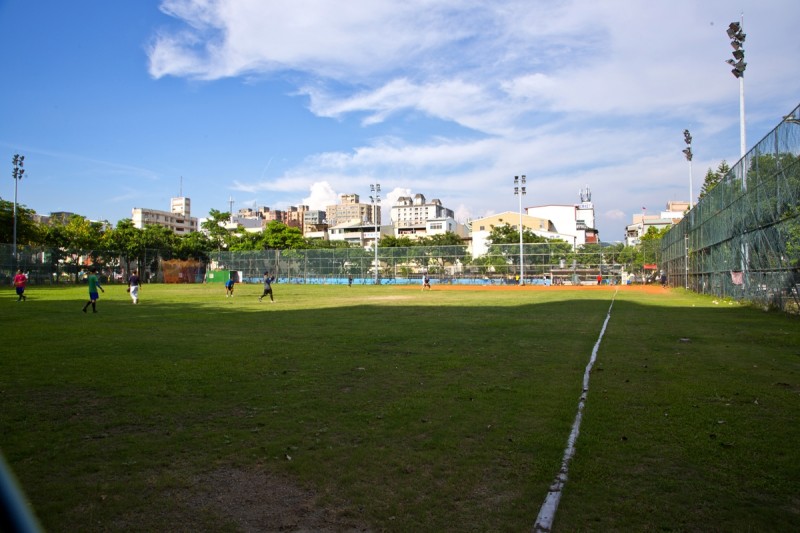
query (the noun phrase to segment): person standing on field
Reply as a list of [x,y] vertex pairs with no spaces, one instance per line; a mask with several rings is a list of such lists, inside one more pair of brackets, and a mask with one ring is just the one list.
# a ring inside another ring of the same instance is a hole
[[89,294],[89,299],[82,309],[85,314],[89,305],[92,305],[93,313],[97,313],[96,302],[99,298],[98,288],[101,292],[105,292],[101,285],[97,276],[97,271],[96,267],[91,267],[90,274],[87,279]]
[[274,302],[273,291],[271,285],[275,280],[275,277],[270,275],[270,271],[265,271],[263,278],[264,287],[263,294],[259,298],[260,302],[264,296],[269,295],[271,302]]
[[431,290],[430,279],[428,275],[426,274],[423,279],[422,291],[423,289],[423,292],[425,288],[428,288],[430,290]]
[[140,281],[137,270],[133,270],[131,275],[128,281],[128,292],[129,292],[133,302],[133,304],[138,304],[138,300],[140,284]]
[[226,298],[229,297],[233,297],[234,287],[235,283],[233,278],[229,278],[225,283],[226,293]]
[[20,268],[13,280],[18,297],[18,301],[25,301],[26,297],[24,293],[26,286],[27,281],[27,277]]

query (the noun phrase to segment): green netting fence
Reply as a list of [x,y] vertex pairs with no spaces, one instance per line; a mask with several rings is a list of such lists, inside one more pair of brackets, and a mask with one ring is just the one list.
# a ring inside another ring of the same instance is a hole
[[707,194],[662,239],[662,259],[671,285],[685,287],[696,292],[752,302],[786,310],[798,310],[800,283],[800,105],[765,137]]
[[[436,283],[457,284],[516,284],[522,281],[528,285],[575,284],[595,284],[599,275],[605,283],[644,282],[645,277],[629,275],[632,265],[620,265],[601,253],[574,253],[568,243],[539,243],[523,245],[521,270],[519,245],[493,245],[488,253],[478,258],[470,256],[467,245],[418,247],[378,247],[377,262],[374,249],[352,248],[210,252],[204,261],[173,259],[168,251],[146,250],[139,256],[131,257],[101,250],[56,250],[18,245],[16,260],[11,245],[1,245],[0,280],[4,285],[10,286],[15,264],[27,273],[31,284],[65,284],[82,282],[90,266],[97,266],[102,281],[125,283],[132,269],[137,268],[144,282],[187,283],[217,282],[234,276],[238,282],[259,283],[265,270],[272,271],[281,283],[324,284],[360,284],[415,284],[427,275]],[[652,251],[652,260],[657,261],[657,253]]]

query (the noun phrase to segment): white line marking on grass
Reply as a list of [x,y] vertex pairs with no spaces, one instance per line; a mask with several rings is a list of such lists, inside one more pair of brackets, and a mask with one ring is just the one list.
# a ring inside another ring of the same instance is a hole
[[611,312],[617,292],[615,291],[599,336],[593,348],[590,359],[585,369],[583,380],[583,387],[576,414],[563,456],[560,470],[550,487],[544,502],[541,507],[533,528],[533,532],[550,532],[560,500],[561,495],[568,477],[569,463],[575,452],[575,445],[579,432],[588,392],[590,374],[596,359],[600,344],[611,316]]

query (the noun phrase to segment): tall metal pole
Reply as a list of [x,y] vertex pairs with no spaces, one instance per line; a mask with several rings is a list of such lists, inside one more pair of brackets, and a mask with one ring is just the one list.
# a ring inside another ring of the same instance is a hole
[[12,266],[15,272],[17,266],[17,212],[18,190],[18,183],[23,177],[25,171],[23,167],[24,163],[24,156],[20,156],[19,154],[15,154],[12,159],[13,169],[12,175],[15,182],[13,214],[13,242],[12,246],[13,254],[13,264]]
[[374,279],[375,286],[379,283],[378,276],[378,251],[380,231],[380,226],[378,209],[380,208],[380,184],[370,184],[370,190],[373,194],[370,198],[373,205],[373,215],[375,227],[375,231],[374,252],[375,256],[374,265],[375,270]]
[[683,132],[685,142],[687,146],[682,152],[683,152],[689,164],[689,208],[693,207],[693,187],[692,182],[693,178],[692,173],[692,160],[693,156],[692,149],[692,137],[688,129]]
[[742,159],[746,154],[746,131],[745,114],[744,91],[744,81],[743,77],[747,64],[744,60],[745,54],[743,47],[746,35],[743,31],[743,14],[742,12],[740,22],[734,22],[730,23],[727,31],[728,36],[731,40],[731,45],[735,51],[731,54],[735,57],[726,61],[733,68],[731,72],[739,81],[740,117],[740,153]]
[[[747,150],[746,145],[746,136],[745,113],[744,83],[743,75],[739,77],[740,95],[740,148],[741,158],[744,158]],[[743,30],[743,12],[741,15],[741,26]],[[743,42],[745,34],[741,33]]]
[[519,268],[520,280],[520,285],[525,285],[524,276],[523,236],[522,211],[522,198],[526,193],[526,186],[525,188],[526,179],[526,175],[514,176],[514,193],[519,199],[519,242],[520,246],[519,253],[519,260],[520,264]]
[[[687,128],[684,132],[684,139],[687,146],[683,151],[684,154],[689,164],[689,208],[691,209],[693,205],[692,167],[692,160],[693,156],[692,147],[692,136]],[[685,277],[685,288],[689,289],[689,261],[688,238],[688,234],[686,234],[684,239],[685,251],[684,271]]]

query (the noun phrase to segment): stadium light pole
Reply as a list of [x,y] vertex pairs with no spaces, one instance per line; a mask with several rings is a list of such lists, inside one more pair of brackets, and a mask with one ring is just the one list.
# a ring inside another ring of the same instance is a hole
[[526,179],[526,175],[514,176],[514,193],[519,199],[519,233],[520,249],[519,254],[520,264],[519,268],[520,278],[520,285],[525,285],[524,278],[523,242],[522,206],[522,198],[526,193],[526,186],[525,188]]
[[741,16],[741,22],[731,22],[727,30],[727,34],[731,41],[731,45],[734,50],[732,53],[734,59],[728,59],[726,62],[733,67],[731,71],[734,76],[739,80],[740,118],[740,152],[742,160],[745,156],[746,152],[745,102],[744,101],[744,74],[747,64],[744,60],[745,54],[743,47],[746,35],[743,31],[743,13]]
[[374,267],[375,269],[374,282],[377,286],[378,282],[378,250],[380,230],[378,212],[379,207],[380,209],[380,183],[370,184],[370,192],[373,194],[369,197],[373,206],[373,215],[375,227],[375,233],[374,250],[375,258]]
[[692,137],[688,129],[685,129],[683,133],[685,142],[687,146],[682,152],[683,152],[689,164],[689,208],[691,209],[693,206],[693,183],[692,160],[693,156],[692,149]]
[[15,181],[14,194],[13,217],[13,243],[12,247],[14,258],[12,267],[16,270],[17,262],[17,211],[18,189],[18,183],[23,177],[25,171],[23,167],[24,165],[24,155],[15,154],[12,159],[13,169],[12,175]]

